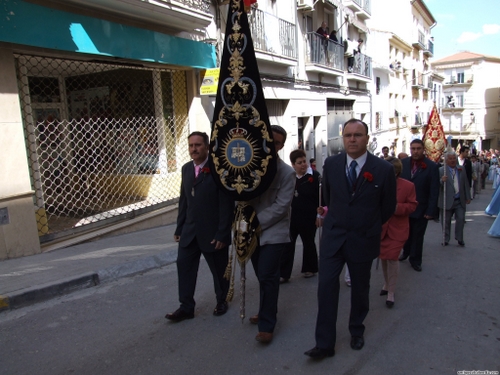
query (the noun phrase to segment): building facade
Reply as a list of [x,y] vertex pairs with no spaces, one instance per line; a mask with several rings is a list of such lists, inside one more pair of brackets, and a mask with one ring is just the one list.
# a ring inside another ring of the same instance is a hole
[[441,100],[441,119],[446,135],[452,136],[452,146],[456,148],[460,145],[466,144],[471,147],[472,152],[477,152],[482,150],[499,149],[500,145],[500,57],[487,56],[470,52],[462,52],[446,57],[432,63],[432,68],[443,77],[443,96]]
[[373,0],[373,16],[368,22],[372,42],[369,53],[373,56],[373,79],[372,84],[374,127],[372,134],[371,151],[378,155],[384,146],[390,147],[390,154],[396,155],[401,152],[409,153],[409,145],[412,139],[423,137],[423,128],[427,122],[435,97],[439,96],[439,84],[435,85],[433,79],[434,75],[430,68],[430,60],[435,52],[431,30],[436,21],[422,0],[407,1],[385,0]]

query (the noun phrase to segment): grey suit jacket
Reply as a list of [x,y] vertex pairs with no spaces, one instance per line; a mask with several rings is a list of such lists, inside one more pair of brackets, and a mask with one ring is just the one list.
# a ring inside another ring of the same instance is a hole
[[262,231],[259,241],[260,245],[274,244],[290,242],[290,236],[289,232],[290,224],[290,209],[295,188],[296,174],[293,168],[278,158],[276,175],[270,187],[262,194],[258,197],[248,202],[255,209]]
[[380,254],[380,244],[382,225],[394,214],[396,206],[396,180],[393,166],[384,160],[368,153],[366,161],[358,177],[355,192],[350,188],[346,174],[346,153],[340,154],[326,158],[323,170],[323,198],[329,209],[324,221],[320,252],[321,257],[329,257],[334,255],[345,243],[347,260],[354,262],[366,262],[374,259]]
[[[446,183],[446,201],[444,200],[444,189],[445,183],[440,179],[444,174],[444,167],[439,167],[440,183],[440,190],[438,203],[438,207],[442,209],[443,207],[443,203],[446,202],[446,208],[446,209],[450,209],[454,202],[454,197],[455,193],[453,184],[453,180],[450,175],[449,168],[446,172],[448,177]],[[457,165],[458,172],[459,176],[459,194],[461,206],[466,209],[466,201],[471,199],[470,194],[470,188],[467,176],[465,169],[461,166]]]
[[182,180],[177,222],[177,226],[175,234],[180,236],[180,246],[186,247],[196,238],[200,249],[205,252],[215,251],[215,245],[210,242],[215,239],[228,245],[231,243],[231,229],[234,212],[234,200],[224,192],[219,189],[208,170],[208,162],[206,165],[207,169],[203,168],[196,179],[194,175],[194,166],[192,160],[182,167]]

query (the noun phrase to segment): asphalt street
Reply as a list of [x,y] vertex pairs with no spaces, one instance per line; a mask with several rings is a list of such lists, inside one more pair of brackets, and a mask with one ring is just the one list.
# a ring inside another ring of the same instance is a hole
[[494,219],[483,214],[491,196],[490,188],[472,202],[467,213],[465,236],[466,248],[458,247],[455,240],[447,247],[441,247],[441,225],[430,221],[424,243],[423,272],[415,272],[406,261],[401,264],[394,309],[385,308],[385,298],[378,295],[383,283],[381,269],[372,268],[371,309],[366,320],[365,347],[360,351],[353,351],[349,345],[350,338],[347,325],[350,302],[350,289],[342,283],[337,333],[336,356],[316,362],[302,354],[314,346],[317,277],[306,279],[300,275],[301,249],[299,245],[291,282],[281,286],[278,321],[273,342],[266,346],[254,340],[258,328],[249,323],[247,318],[258,311],[258,286],[251,266],[247,265],[246,318],[243,322],[239,317],[239,286],[237,282],[236,295],[226,315],[219,317],[212,316],[215,300],[210,272],[202,259],[196,294],[197,307],[194,319],[175,324],[164,319],[165,314],[178,308],[176,264],[170,264],[148,272],[125,277],[30,306],[2,312],[0,316],[0,366],[2,374],[229,374],[455,374],[459,371],[483,370],[500,371],[500,284],[498,278],[498,268],[500,264],[500,239],[489,237],[486,233]]

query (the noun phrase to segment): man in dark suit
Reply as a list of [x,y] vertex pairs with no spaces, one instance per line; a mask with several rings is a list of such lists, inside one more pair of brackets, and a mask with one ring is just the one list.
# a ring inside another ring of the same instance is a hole
[[[456,220],[455,227],[455,238],[461,247],[465,246],[463,232],[465,222],[466,206],[471,201],[470,190],[465,171],[462,166],[457,166],[457,155],[452,151],[445,155],[445,166],[439,168],[441,189],[440,190],[438,205],[441,210],[441,220],[445,231],[444,246],[447,246],[450,240],[451,219],[454,214]],[[446,173],[445,172],[444,168],[447,168]]]
[[193,132],[188,136],[189,152],[193,160],[182,166],[182,178],[176,230],[174,236],[174,240],[179,243],[177,263],[180,308],[174,312],[166,315],[167,320],[180,321],[193,318],[195,306],[194,296],[198,270],[202,253],[212,273],[217,303],[213,313],[217,316],[225,314],[228,308],[226,298],[229,287],[229,281],[223,277],[228,261],[228,246],[231,240],[231,229],[234,206],[234,200],[217,187],[211,175],[208,165],[209,138],[207,134],[202,132]]
[[469,153],[470,149],[469,146],[465,145],[461,147],[460,152],[458,159],[458,163],[459,165],[464,167],[469,185],[470,187],[472,184],[472,164],[469,158]]
[[315,336],[316,346],[304,354],[316,359],[333,356],[336,338],[336,325],[339,295],[339,276],[345,263],[349,266],[351,281],[351,309],[349,321],[349,330],[351,334],[351,349],[360,350],[364,344],[364,327],[363,322],[369,310],[369,293],[372,261],[379,255],[382,226],[395,212],[396,204],[396,182],[394,170],[391,164],[367,152],[368,137],[368,126],[360,120],[352,119],[344,123],[343,138],[345,152],[326,158],[323,170],[323,197],[328,209],[323,225],[319,263],[318,308]]
[[400,177],[408,180],[414,183],[418,205],[416,210],[410,214],[410,228],[409,237],[404,246],[403,252],[399,258],[400,262],[408,258],[413,269],[419,272],[422,271],[422,266],[423,243],[428,221],[437,216],[437,203],[439,192],[439,173],[437,164],[424,156],[424,145],[423,141],[419,139],[415,139],[410,144],[410,151],[411,157],[402,160],[403,168]]

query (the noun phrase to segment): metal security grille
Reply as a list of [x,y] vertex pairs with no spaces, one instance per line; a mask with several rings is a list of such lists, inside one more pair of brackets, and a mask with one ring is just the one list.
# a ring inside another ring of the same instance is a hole
[[131,217],[176,202],[180,189],[180,167],[189,160],[187,143],[188,127],[188,112],[185,71],[138,67],[101,62],[92,62],[22,55],[16,55],[18,81],[32,186],[36,193],[34,198],[35,210],[41,242]]

